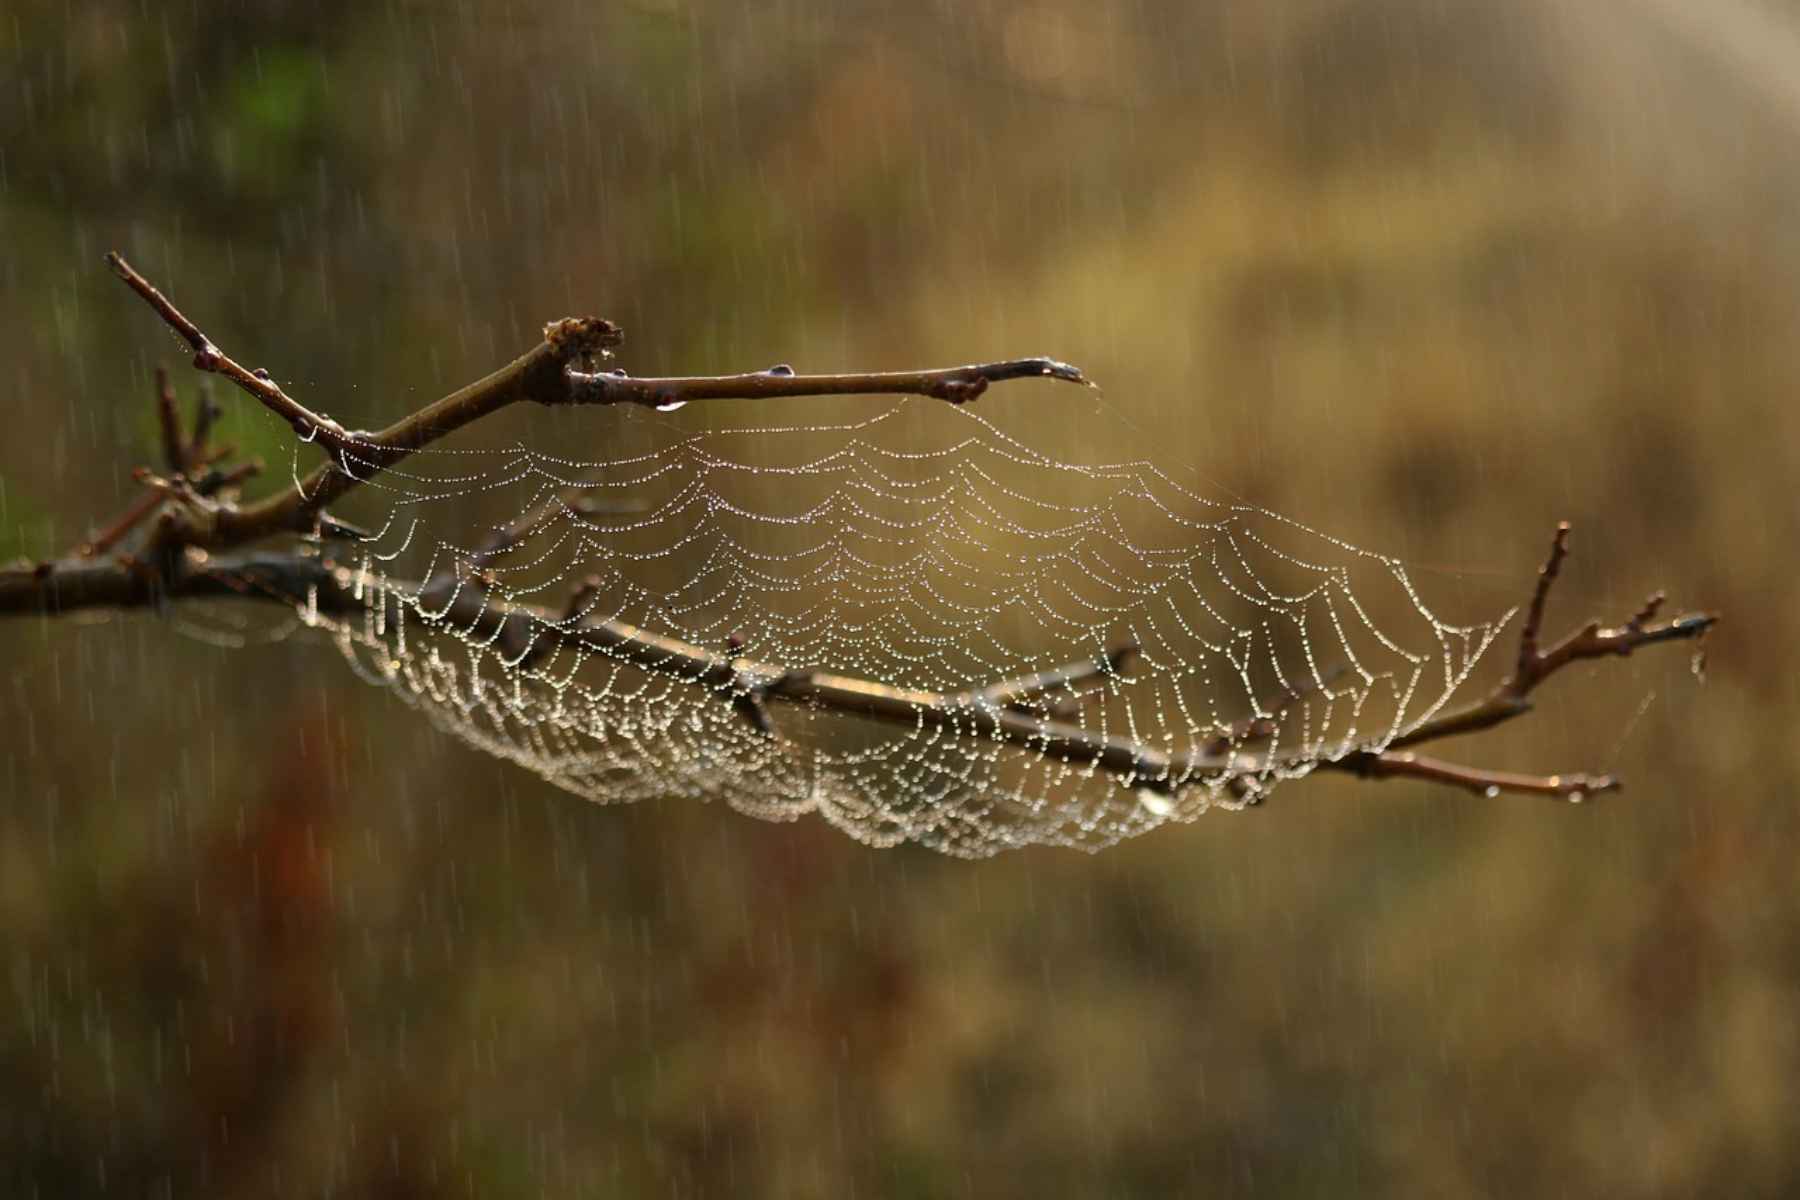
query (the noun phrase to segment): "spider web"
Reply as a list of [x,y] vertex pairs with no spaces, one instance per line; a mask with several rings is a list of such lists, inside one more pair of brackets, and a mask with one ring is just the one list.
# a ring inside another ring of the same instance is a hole
[[[360,614],[301,613],[327,631],[364,678],[392,689],[456,737],[598,803],[696,797],[775,821],[816,813],[861,841],[882,847],[909,841],[968,858],[1035,843],[1097,849],[1215,807],[1239,808],[1347,753],[1379,749],[1439,711],[1464,683],[1506,619],[1461,627],[1428,610],[1399,560],[1363,550],[1255,506],[1206,500],[1148,462],[1077,463],[1040,453],[972,407],[903,399],[875,414],[839,423],[682,430],[642,410],[586,411],[560,440],[583,448],[602,435],[617,456],[559,455],[526,446],[423,452],[364,484],[388,507],[379,533],[335,555],[354,568]],[[906,720],[873,716],[698,682],[693,667],[563,633],[622,624],[732,661],[851,677],[911,696]],[[1049,745],[1048,732],[1067,725],[1168,757],[1163,775],[1102,765]],[[1004,707],[1046,731],[1045,745],[1003,740],[978,718]],[[997,686],[1075,664],[1091,664],[1037,690]],[[530,609],[524,624],[470,619]]]

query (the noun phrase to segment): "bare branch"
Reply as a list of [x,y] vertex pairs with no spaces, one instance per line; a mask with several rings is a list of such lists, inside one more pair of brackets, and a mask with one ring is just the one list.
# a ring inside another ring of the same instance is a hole
[[1612,775],[1569,774],[1538,776],[1466,767],[1403,751],[1359,756],[1346,761],[1345,769],[1371,779],[1414,778],[1464,789],[1488,798],[1510,793],[1548,796],[1576,802],[1598,793],[1619,790],[1621,783]]
[[1216,752],[1222,753],[1235,746],[1270,740],[1280,731],[1280,716],[1306,697],[1329,686],[1348,672],[1348,665],[1339,664],[1321,673],[1317,679],[1304,681],[1288,688],[1276,702],[1263,712],[1243,718],[1225,729],[1214,734],[1207,744]]
[[166,369],[159,365],[154,369],[154,396],[163,459],[170,478],[165,480],[140,467],[133,476],[146,487],[134,501],[99,533],[76,549],[77,556],[90,557],[111,551],[139,529],[145,519],[157,511],[170,496],[178,492],[171,480],[187,481],[192,470],[204,465],[208,470],[194,481],[192,493],[202,498],[238,485],[262,470],[260,459],[222,470],[214,465],[236,452],[232,446],[208,453],[205,443],[207,429],[218,410],[203,391],[195,416],[192,441],[184,439],[174,391]]
[[212,425],[223,412],[213,398],[210,380],[203,379],[200,383],[192,423],[191,440],[189,444],[189,460],[198,461],[204,459],[208,453],[207,442]]
[[959,404],[978,398],[992,383],[1024,378],[1051,378],[1092,386],[1078,368],[1056,360],[1040,357],[923,371],[798,375],[785,363],[754,373],[704,377],[635,378],[621,371],[591,374],[570,369],[571,402],[585,404],[632,403],[667,411],[698,399],[761,399],[858,394],[918,395]]
[[[1087,384],[1079,369],[1048,359],[1023,359],[930,371],[800,376],[784,365],[746,375],[657,379],[580,371],[620,342],[619,328],[598,318],[572,318],[547,325],[544,342],[506,366],[375,433],[352,433],[287,396],[263,371],[247,371],[223,353],[157,289],[114,253],[110,265],[194,350],[196,367],[228,377],[334,458],[284,493],[239,509],[231,492],[259,466],[214,467],[230,450],[207,451],[205,441],[215,410],[203,395],[190,442],[183,444],[165,374],[158,374],[158,411],[170,479],[143,476],[150,487],[118,520],[72,557],[0,567],[0,614],[54,615],[84,608],[161,606],[168,599],[233,596],[350,615],[382,602],[397,621],[409,595],[448,607],[440,619],[529,667],[560,646],[599,652],[649,672],[683,679],[726,700],[762,733],[775,736],[769,704],[791,703],[1008,744],[1072,763],[1100,766],[1145,789],[1167,792],[1220,776],[1249,796],[1249,774],[1311,765],[1371,779],[1416,778],[1488,795],[1511,792],[1577,799],[1619,787],[1612,775],[1527,775],[1465,767],[1413,754],[1408,747],[1498,725],[1529,710],[1533,690],[1573,661],[1628,654],[1641,645],[1701,638],[1718,618],[1696,612],[1657,622],[1665,599],[1656,593],[1620,627],[1586,624],[1545,650],[1540,643],[1549,596],[1567,558],[1569,526],[1559,525],[1531,596],[1512,672],[1482,701],[1425,722],[1385,746],[1315,764],[1300,755],[1245,754],[1242,746],[1275,739],[1281,713],[1331,677],[1294,689],[1272,707],[1175,753],[1085,728],[1063,717],[1079,716],[1084,684],[1126,672],[1137,647],[1117,646],[1102,657],[955,693],[908,689],[813,669],[797,670],[738,657],[738,638],[722,653],[612,620],[589,620],[596,584],[579,586],[560,612],[492,601],[485,586],[391,583],[371,602],[356,585],[354,572],[315,552],[254,553],[243,548],[273,534],[309,532],[325,538],[364,536],[324,511],[333,500],[432,441],[520,400],[556,405],[632,403],[664,408],[698,399],[764,399],[837,393],[909,393],[964,403],[1003,379],[1046,377]],[[569,502],[561,495],[491,534],[467,565],[478,569],[518,544]],[[140,542],[125,543],[152,513],[158,516]]]
[[178,474],[186,470],[189,463],[189,453],[182,440],[176,406],[176,397],[166,369],[159,364],[154,371],[156,399],[164,460],[167,468],[172,474]]
[[[1031,678],[953,694],[905,688],[821,671],[797,671],[722,654],[618,621],[586,622],[581,618],[593,595],[591,584],[578,587],[562,614],[524,605],[497,606],[478,589],[465,589],[452,601],[442,620],[478,640],[492,639],[511,654],[536,661],[556,645],[582,646],[651,672],[681,678],[725,697],[761,732],[774,734],[765,705],[784,701],[901,724],[944,729],[959,736],[1002,741],[1073,763],[1091,763],[1130,778],[1135,785],[1165,794],[1222,774],[1241,774],[1292,763],[1243,754],[1219,738],[1207,739],[1184,754],[1171,754],[1131,741],[1018,710],[1000,699],[1030,689]],[[133,607],[187,596],[237,596],[296,605],[314,603],[321,613],[341,615],[364,611],[350,569],[291,554],[211,558],[190,550],[174,578],[158,581],[124,563],[75,560],[0,568],[0,611],[53,613],[94,606]],[[1393,748],[1356,753],[1317,765],[1371,779],[1418,778],[1489,795],[1510,792],[1574,798],[1615,790],[1621,785],[1610,775],[1535,776],[1462,767]],[[1693,619],[1639,631],[1645,640],[1694,637],[1712,622]],[[393,582],[384,593],[396,607],[418,585]],[[1091,677],[1102,669],[1096,662],[1077,665]]]
[[91,557],[108,552],[129,534],[162,503],[163,495],[157,490],[147,487],[121,515],[108,524],[100,533],[77,549],[77,554],[83,557]]
[[1665,602],[1662,593],[1654,594],[1638,612],[1622,626],[1604,629],[1596,621],[1583,625],[1546,652],[1538,648],[1547,598],[1568,553],[1569,523],[1562,522],[1553,536],[1550,553],[1542,567],[1521,631],[1519,653],[1514,671],[1483,700],[1432,719],[1394,740],[1390,751],[1496,726],[1530,711],[1530,694],[1550,676],[1571,663],[1588,659],[1628,655],[1639,646],[1702,637],[1719,619],[1714,613],[1688,613],[1654,625],[1650,623]]
[[311,532],[323,510],[362,481],[442,437],[520,399],[548,405],[634,403],[666,408],[702,398],[764,399],[791,396],[868,393],[919,394],[961,403],[979,396],[994,381],[1046,377],[1087,384],[1079,369],[1050,359],[1034,358],[927,371],[799,376],[783,365],[747,375],[643,379],[617,374],[586,374],[572,364],[597,360],[623,341],[618,326],[596,317],[568,318],[547,324],[544,342],[503,368],[374,433],[350,431],[292,399],[263,371],[248,371],[222,351],[160,291],[115,252],[107,255],[108,264],[195,350],[194,366],[232,380],[291,426],[300,437],[321,443],[335,460],[284,493],[241,509],[222,509],[209,527],[189,531],[189,541],[215,549],[230,548],[280,532]]
[[[1142,654],[1136,643],[1124,643],[1094,659],[1081,661],[1031,675],[995,683],[972,693],[973,703],[1005,706],[1025,710],[1046,693],[1062,690],[1072,691],[1078,686],[1099,678],[1129,674],[1131,665]],[[1052,698],[1048,705],[1053,712],[1072,698],[1065,695]]]
[[334,421],[316,414],[286,395],[265,371],[248,370],[220,351],[205,334],[117,252],[109,252],[105,259],[116,274],[146,301],[194,350],[193,364],[197,369],[225,376],[287,422],[297,435],[310,440],[316,438],[334,450],[341,450],[353,437]]
[[1570,522],[1560,521],[1553,535],[1549,556],[1539,570],[1539,576],[1521,630],[1519,651],[1516,668],[1512,678],[1515,682],[1514,690],[1522,693],[1528,689],[1531,676],[1539,661],[1539,640],[1549,593],[1560,573],[1560,569],[1568,554],[1568,538],[1571,528]]
[[265,467],[261,459],[254,459],[223,470],[209,466],[208,471],[194,483],[195,491],[202,496],[210,496],[225,489],[237,487],[260,474]]
[[[595,650],[652,673],[678,677],[726,696],[753,695],[757,704],[778,701],[855,714],[903,725],[942,728],[961,736],[1006,742],[1074,763],[1090,763],[1132,778],[1136,785],[1163,792],[1249,763],[1245,757],[1205,752],[1174,756],[1134,742],[978,700],[974,692],[946,693],[900,688],[829,672],[797,671],[720,654],[619,621],[570,624],[547,610],[520,605],[501,608],[472,588],[458,594],[441,620],[478,640],[491,639],[514,654],[528,654],[538,639]],[[117,560],[61,560],[53,564],[19,563],[0,568],[0,613],[59,614],[92,607],[143,607],[164,599],[238,597],[301,606],[314,603],[322,614],[346,615],[364,612],[351,569],[288,553],[209,557],[193,548],[181,557],[172,576],[161,580]],[[386,603],[398,606],[418,585],[390,581]]]
[[[472,554],[458,558],[427,581],[423,595],[428,601],[443,602],[459,584],[485,589],[494,579],[488,565],[508,555],[552,519],[567,513],[579,511],[570,501],[570,493],[579,489],[560,489],[548,499],[508,522],[494,527]],[[570,603],[587,598],[582,587],[577,587]]]

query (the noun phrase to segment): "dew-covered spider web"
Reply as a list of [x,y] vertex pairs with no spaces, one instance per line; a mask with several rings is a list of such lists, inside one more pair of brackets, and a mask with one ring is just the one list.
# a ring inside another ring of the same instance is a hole
[[357,495],[385,509],[368,540],[329,546],[357,606],[314,604],[302,616],[329,631],[364,677],[390,687],[455,736],[597,803],[696,798],[776,821],[815,813],[867,844],[912,842],[971,858],[1033,843],[1097,849],[1215,807],[1244,807],[1333,758],[1381,748],[1449,703],[1505,621],[1457,627],[1432,615],[1399,560],[1367,552],[1251,505],[1208,500],[1148,462],[1060,462],[978,410],[926,400],[876,401],[840,423],[721,425],[752,410],[721,403],[703,432],[635,408],[562,413],[552,444],[425,452],[370,478]]

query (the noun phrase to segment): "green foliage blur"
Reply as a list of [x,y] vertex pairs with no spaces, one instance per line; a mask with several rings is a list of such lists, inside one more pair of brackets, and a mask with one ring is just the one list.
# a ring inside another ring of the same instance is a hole
[[[132,498],[131,466],[154,458],[151,368],[185,356],[100,262],[121,248],[235,354],[347,423],[375,426],[532,346],[544,319],[595,311],[627,327],[627,365],[644,372],[908,367],[1044,352],[1082,364],[1107,390],[1086,420],[1033,431],[1051,454],[1101,440],[1408,563],[1452,615],[1491,616],[1524,599],[1555,520],[1575,521],[1575,550],[1551,623],[1628,616],[1651,589],[1726,614],[1700,687],[1684,646],[1569,673],[1528,720],[1453,749],[1484,766],[1621,771],[1627,792],[1581,809],[1326,778],[1093,857],[1034,850],[975,865],[859,846],[813,821],[778,828],[691,804],[599,809],[440,737],[404,706],[355,682],[329,647],[252,622],[241,650],[209,644],[229,615],[145,614],[0,624],[0,1192],[9,1195],[949,1196],[1072,1195],[1778,1195],[1800,1189],[1800,890],[1795,889],[1795,555],[1800,467],[1800,21],[1778,4],[1662,0],[1232,0],[688,3],[26,4],[0,16],[0,348],[7,425],[0,461],[0,558],[63,551]],[[225,395],[224,439],[288,477],[285,429]]]

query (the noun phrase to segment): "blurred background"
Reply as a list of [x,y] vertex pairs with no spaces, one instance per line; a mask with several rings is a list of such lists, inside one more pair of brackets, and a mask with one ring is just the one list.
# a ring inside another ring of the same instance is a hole
[[[121,248],[231,352],[349,424],[376,426],[528,349],[544,319],[594,311],[624,324],[634,372],[915,367],[1042,352],[1082,364],[1107,390],[1035,423],[999,389],[982,410],[1060,449],[1102,437],[1221,499],[1244,498],[1406,563],[1447,616],[1491,616],[1524,599],[1556,519],[1577,530],[1550,624],[1628,616],[1652,588],[1726,615],[1698,684],[1685,646],[1568,672],[1529,719],[1447,751],[1488,767],[1619,770],[1629,790],[1581,808],[1323,777],[1094,856],[1034,849],[975,864],[861,846],[815,820],[777,827],[699,804],[594,807],[449,740],[305,635],[227,650],[194,636],[177,611],[0,624],[0,1190],[10,1195],[843,1195],[1788,1194],[1800,1186],[1800,893],[1795,887],[1794,471],[1800,461],[1800,9],[1774,0],[1138,0],[1134,3],[465,3],[25,4],[0,15],[0,347],[8,423],[0,465],[0,559],[64,551],[133,497],[130,467],[155,458],[151,368],[184,357],[100,260]],[[233,395],[223,436],[285,465],[284,429]]]

